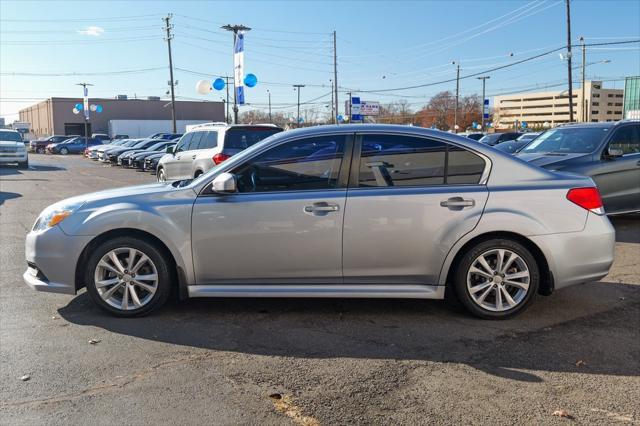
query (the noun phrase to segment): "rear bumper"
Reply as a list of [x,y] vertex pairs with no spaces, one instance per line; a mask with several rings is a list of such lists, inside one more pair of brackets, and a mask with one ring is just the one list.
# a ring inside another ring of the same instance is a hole
[[25,245],[25,256],[29,266],[23,275],[23,279],[26,284],[35,290],[40,291],[70,294],[76,294],[75,271],[77,262],[85,246],[90,242],[93,237],[87,236],[70,236],[64,233],[57,225],[44,231],[38,232],[31,232],[27,235]]
[[599,280],[607,275],[614,261],[615,239],[615,230],[606,216],[600,216],[593,213],[589,213],[584,229],[579,232],[562,233],[529,237],[533,242],[542,250],[553,274],[556,289],[575,284]]

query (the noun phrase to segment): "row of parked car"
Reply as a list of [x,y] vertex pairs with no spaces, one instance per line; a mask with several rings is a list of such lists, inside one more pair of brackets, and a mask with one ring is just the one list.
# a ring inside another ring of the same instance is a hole
[[130,168],[155,174],[160,182],[195,178],[220,163],[269,136],[284,130],[272,124],[246,125],[228,125],[224,123],[207,123],[193,128],[183,135],[165,134],[152,136],[142,139],[122,139],[86,147],[84,154],[87,158],[125,168]]

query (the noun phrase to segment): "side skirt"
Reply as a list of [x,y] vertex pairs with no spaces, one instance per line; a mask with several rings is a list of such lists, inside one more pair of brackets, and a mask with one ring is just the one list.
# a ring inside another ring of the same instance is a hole
[[264,285],[193,285],[187,287],[189,297],[279,297],[286,298],[290,297],[311,298],[401,298],[424,299],[444,299],[445,286],[392,284],[388,285],[276,285],[266,284]]

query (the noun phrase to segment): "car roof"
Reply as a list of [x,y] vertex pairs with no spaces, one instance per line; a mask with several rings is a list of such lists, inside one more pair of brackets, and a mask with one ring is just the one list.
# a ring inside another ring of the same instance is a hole
[[592,122],[588,123],[568,123],[556,128],[565,128],[569,127],[574,128],[604,128],[608,129],[613,127],[620,122]]

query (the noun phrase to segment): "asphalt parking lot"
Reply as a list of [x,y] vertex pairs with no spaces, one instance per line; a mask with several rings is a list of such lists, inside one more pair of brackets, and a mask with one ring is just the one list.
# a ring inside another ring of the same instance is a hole
[[640,425],[640,218],[628,217],[613,220],[617,231],[616,261],[608,278],[561,290],[549,297],[539,297],[528,311],[515,319],[501,322],[479,321],[439,301],[391,300],[214,299],[174,302],[150,317],[129,320],[110,317],[93,306],[84,292],[76,296],[36,293],[23,284],[24,238],[40,211],[51,203],[70,196],[108,188],[156,181],[152,175],[103,165],[75,156],[59,157],[32,154],[30,170],[0,166],[0,422],[4,424],[238,424],[555,424],[572,421],[552,414],[563,409],[575,422],[592,424],[619,423]]

